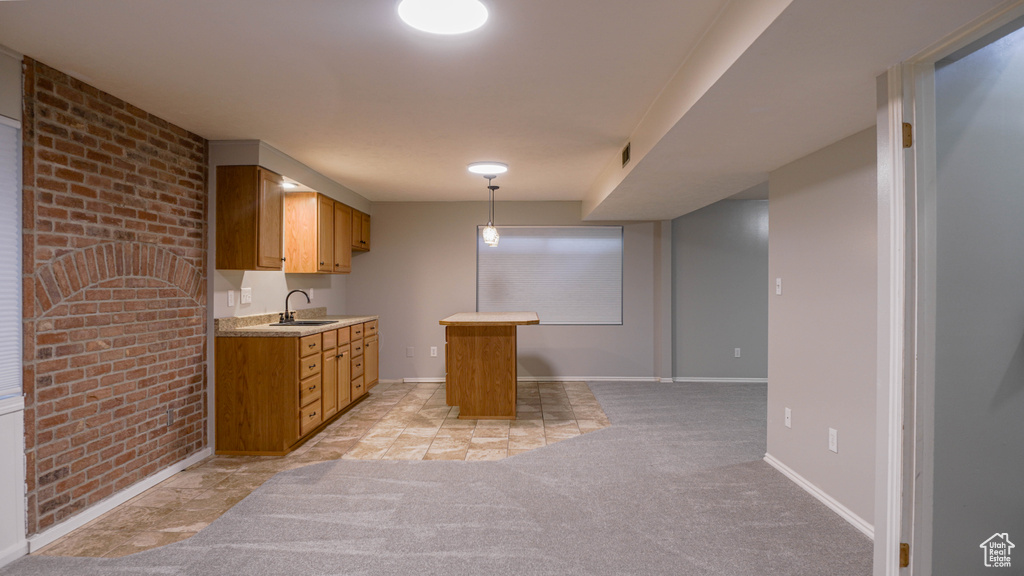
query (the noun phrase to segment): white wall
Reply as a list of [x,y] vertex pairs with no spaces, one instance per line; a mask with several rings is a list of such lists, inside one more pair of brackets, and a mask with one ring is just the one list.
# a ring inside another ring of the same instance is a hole
[[[768,293],[765,283],[768,273],[768,202],[764,200],[724,200],[675,219],[672,224],[674,360],[674,373],[677,378],[698,379],[767,379],[768,347]],[[734,356],[734,348],[741,348],[740,358]]]
[[[372,251],[353,257],[353,272],[348,279],[346,312],[352,314],[380,314],[381,360],[381,379],[443,378],[445,336],[439,320],[453,313],[476,310],[476,225],[485,224],[488,210],[485,202],[426,203],[378,203],[374,205]],[[624,281],[623,326],[526,326],[518,328],[519,377],[654,377],[655,333],[655,223],[626,223],[624,231]],[[500,225],[582,225],[579,202],[498,202],[495,221]],[[438,347],[438,357],[428,356],[430,346]],[[406,347],[414,347],[414,357],[407,357]]]
[[[5,564],[27,553],[26,533],[25,484],[24,404],[22,396],[0,400],[0,566]],[[21,124],[22,69],[20,56],[0,48],[0,114]],[[21,181],[2,184],[21,189]]]
[[1024,30],[1020,30],[937,70],[935,77],[937,162],[935,224],[934,472],[930,506],[933,512],[931,568],[935,576],[986,573],[979,545],[996,533],[1007,533],[1018,549],[1011,554],[1013,568],[991,571],[1024,574],[1024,454],[1024,253],[1024,161]]
[[[768,287],[769,291],[768,424],[768,454],[812,486],[869,526],[874,522],[876,314],[876,241],[876,131],[872,128],[849,137],[770,173],[770,227]],[[838,430],[838,454],[828,451],[828,428]],[[792,428],[783,425],[785,407],[792,409]],[[783,294],[775,295],[774,278],[782,278]]]

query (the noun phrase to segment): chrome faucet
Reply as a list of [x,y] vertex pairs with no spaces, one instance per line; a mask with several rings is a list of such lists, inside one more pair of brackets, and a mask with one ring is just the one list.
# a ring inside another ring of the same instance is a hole
[[289,313],[288,308],[288,302],[291,295],[297,292],[302,294],[307,298],[307,303],[311,303],[311,300],[308,294],[302,290],[296,289],[289,292],[285,300],[285,311],[283,314],[279,314],[280,322],[289,322],[294,321],[294,313]]

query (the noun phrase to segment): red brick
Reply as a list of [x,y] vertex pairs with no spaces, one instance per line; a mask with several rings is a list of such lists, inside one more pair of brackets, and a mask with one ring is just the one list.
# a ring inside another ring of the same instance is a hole
[[[25,338],[26,446],[29,534],[35,533],[203,448],[205,440],[205,281],[207,144],[203,139],[115,97],[28,58],[25,69],[23,176],[36,193],[23,195],[25,233],[23,244]],[[160,422],[169,407],[178,409],[178,425],[166,429]],[[36,479],[65,466],[66,475],[42,485]]]

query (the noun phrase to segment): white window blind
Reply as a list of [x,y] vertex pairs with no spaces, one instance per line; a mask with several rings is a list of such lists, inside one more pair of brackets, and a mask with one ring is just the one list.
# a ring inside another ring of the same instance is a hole
[[621,226],[582,226],[560,227],[498,226],[500,238],[497,247],[486,246],[477,228],[477,312],[530,311],[538,313],[541,324],[622,324],[622,274],[623,230]]
[[0,211],[0,245],[5,247],[0,253],[0,398],[22,394],[22,363],[21,260],[21,236],[20,231],[21,215],[19,135],[20,131],[14,122],[0,116],[0,205],[6,208]]

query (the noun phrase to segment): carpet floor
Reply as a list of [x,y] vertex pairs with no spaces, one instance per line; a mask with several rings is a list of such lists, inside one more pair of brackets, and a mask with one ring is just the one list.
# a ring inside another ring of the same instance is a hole
[[871,572],[872,541],[761,460],[765,452],[766,387],[762,385],[596,383],[590,386],[613,424],[607,428],[496,462],[403,461],[334,461],[279,473],[196,536],[175,544],[117,559],[30,556],[0,569],[3,576],[160,574],[217,575],[461,575],[465,574],[580,575],[797,575],[868,576]]

